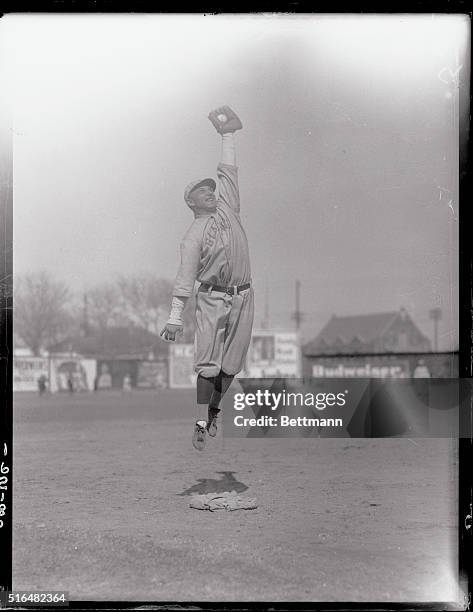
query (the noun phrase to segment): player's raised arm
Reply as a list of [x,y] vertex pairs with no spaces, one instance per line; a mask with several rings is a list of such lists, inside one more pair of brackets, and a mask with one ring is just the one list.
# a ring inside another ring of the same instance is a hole
[[238,174],[236,164],[236,152],[234,132],[242,128],[242,124],[239,118],[233,110],[228,106],[222,106],[210,112],[209,118],[217,131],[222,137],[221,161],[217,169],[217,173],[219,181],[219,199],[233,209],[237,214],[240,210],[240,203],[238,183]]

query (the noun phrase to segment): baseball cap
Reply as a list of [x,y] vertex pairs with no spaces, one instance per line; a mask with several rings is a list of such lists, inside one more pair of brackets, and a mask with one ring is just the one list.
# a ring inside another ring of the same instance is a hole
[[210,178],[205,178],[203,179],[194,181],[188,184],[184,192],[184,199],[188,205],[189,203],[189,197],[192,191],[197,188],[201,186],[208,185],[214,192],[216,189],[216,183],[214,179]]

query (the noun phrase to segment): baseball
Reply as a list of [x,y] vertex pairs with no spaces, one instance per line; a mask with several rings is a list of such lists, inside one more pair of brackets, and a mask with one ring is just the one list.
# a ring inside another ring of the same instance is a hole
[[221,123],[225,123],[227,120],[227,116],[224,114],[219,114],[217,117],[217,118]]

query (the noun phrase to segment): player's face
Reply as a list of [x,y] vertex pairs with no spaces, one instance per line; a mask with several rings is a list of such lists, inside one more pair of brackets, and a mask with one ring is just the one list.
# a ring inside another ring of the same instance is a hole
[[194,209],[208,211],[215,210],[217,202],[215,194],[211,187],[207,185],[203,185],[192,191],[190,195],[190,199],[192,200]]

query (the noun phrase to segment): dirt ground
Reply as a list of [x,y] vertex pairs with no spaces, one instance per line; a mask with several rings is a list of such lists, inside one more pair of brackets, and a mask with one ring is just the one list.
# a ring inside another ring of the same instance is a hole
[[[447,439],[230,439],[218,434],[201,454],[191,447],[193,391],[165,390],[66,395],[39,398],[33,394],[16,394],[14,405],[14,506],[13,585],[15,589],[68,590],[71,600],[194,601],[460,601],[457,585],[457,443]],[[258,500],[258,510],[210,513],[189,508],[190,494],[231,489]]]

